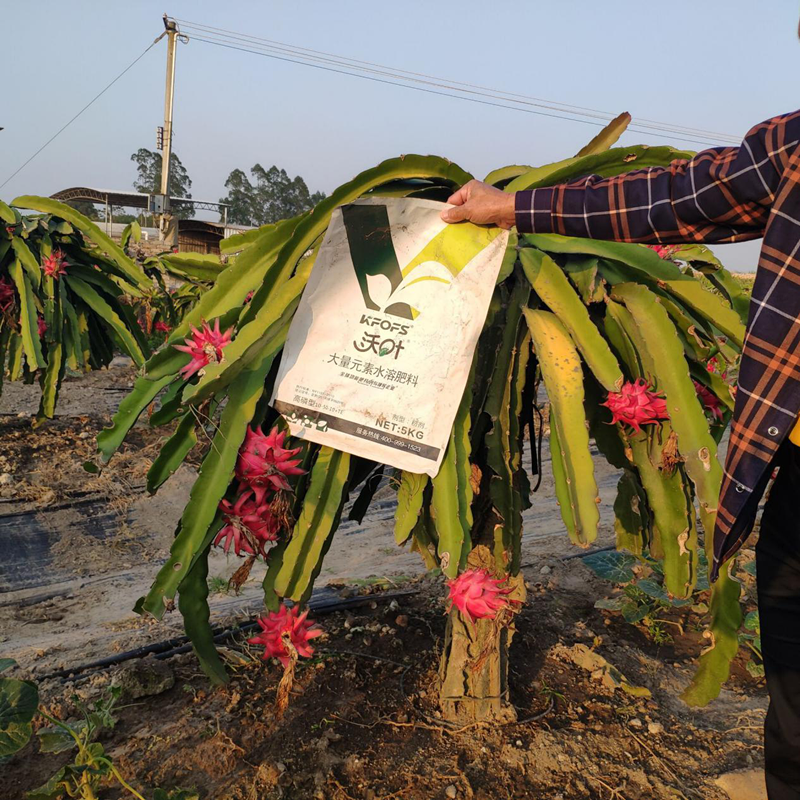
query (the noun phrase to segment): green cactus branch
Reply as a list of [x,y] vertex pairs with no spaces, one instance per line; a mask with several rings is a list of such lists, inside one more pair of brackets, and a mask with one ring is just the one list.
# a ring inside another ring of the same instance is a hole
[[[553,479],[564,525],[572,542],[585,547],[596,539],[600,517],[591,442],[622,473],[614,506],[617,547],[662,564],[665,590],[674,598],[689,598],[703,576],[702,537],[708,549],[721,474],[716,447],[733,410],[728,375],[734,376],[742,342],[748,302],[732,278],[708,250],[692,244],[664,258],[646,246],[512,232],[441,468],[435,478],[397,471],[315,444],[275,444],[285,426],[268,404],[286,336],[334,210],[364,196],[444,198],[472,176],[444,158],[412,155],[386,161],[346,183],[306,214],[232,237],[221,244],[222,259],[168,254],[139,265],[81,214],[44,198],[21,197],[15,204],[41,213],[29,218],[0,203],[0,351],[5,377],[15,380],[38,376],[43,390],[38,422],[52,416],[65,372],[107,366],[117,346],[142,367],[133,389],[98,440],[98,462],[107,463],[148,407],[157,405],[149,424],[165,430],[161,449],[148,475],[148,490],[156,492],[192,453],[203,461],[168,558],[138,609],[160,618],[175,596],[202,667],[214,682],[226,680],[210,631],[206,582],[208,552],[239,501],[267,528],[274,546],[243,553],[266,560],[265,605],[272,612],[285,614],[284,598],[302,605],[308,598],[351,494],[356,501],[353,519],[363,515],[382,480],[396,489],[395,540],[420,553],[426,565],[453,580],[479,562],[512,585],[522,563],[522,512],[532,500],[521,453],[539,378],[548,397]],[[509,166],[491,172],[486,180],[508,191],[554,184],[587,174],[614,175],[690,155],[667,148],[610,148],[627,123],[624,115],[575,157],[542,167]],[[711,591],[708,647],[686,699],[693,703],[709,702],[727,676],[740,620],[738,586],[726,570]],[[271,440],[291,469],[271,488],[244,489],[241,465],[252,435]],[[201,328],[209,355],[200,370],[197,355],[177,350]],[[136,314],[147,317],[146,334],[152,334],[154,318],[162,324],[164,342],[152,356]],[[185,281],[180,291],[167,292],[165,274]],[[625,410],[634,392],[648,414]]]

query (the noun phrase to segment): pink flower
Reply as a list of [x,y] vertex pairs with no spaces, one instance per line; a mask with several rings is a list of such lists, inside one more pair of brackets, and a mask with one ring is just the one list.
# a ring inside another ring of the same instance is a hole
[[661,259],[670,259],[673,254],[680,249],[680,245],[648,245],[648,247],[656,253]]
[[233,327],[223,334],[220,330],[219,318],[212,329],[204,320],[200,331],[191,325],[191,335],[185,339],[185,345],[174,345],[175,349],[190,354],[192,357],[189,363],[180,370],[180,374],[186,380],[203,369],[210,363],[218,363],[222,361],[222,351],[231,342]]
[[0,312],[4,313],[8,311],[14,306],[15,300],[15,294],[14,287],[10,280],[4,276],[0,278]]
[[172,330],[165,322],[159,320],[154,324],[153,329],[158,332],[161,332],[167,334]]
[[283,604],[277,612],[271,612],[261,617],[257,621],[262,630],[260,634],[247,640],[249,643],[263,645],[265,649],[262,657],[265,661],[272,657],[278,658],[285,668],[290,664],[290,657],[282,637],[287,632],[289,639],[300,657],[310,657],[314,651],[310,644],[310,640],[318,636],[322,635],[323,631],[314,625],[312,621],[307,619],[308,609],[300,615],[298,606],[294,606],[290,609]]
[[258,553],[264,555],[267,543],[276,541],[278,537],[279,523],[266,502],[259,502],[254,493],[249,489],[244,489],[234,501],[222,500],[218,505],[223,514],[224,525],[215,538],[214,545],[222,547],[227,554],[232,545],[237,556],[244,552],[251,555]]
[[727,370],[724,366],[720,369],[720,364],[717,356],[713,356],[708,361],[706,365],[707,372],[718,374],[725,381],[727,377]]
[[249,485],[256,493],[259,500],[263,499],[266,491],[291,490],[287,477],[304,474],[305,471],[296,466],[301,459],[293,459],[302,448],[288,449],[283,447],[286,436],[286,432],[279,432],[278,427],[274,427],[267,436],[260,429],[254,430],[248,427],[245,439],[239,451],[239,456],[236,466],[236,474],[239,479]]
[[38,334],[41,339],[47,331],[47,325],[45,321],[42,316],[37,315],[37,322]]
[[44,258],[42,262],[42,267],[46,276],[56,279],[61,275],[66,274],[66,268],[67,264],[63,252],[59,249],[54,249],[49,256]]
[[637,379],[634,383],[627,382],[622,386],[621,391],[616,393],[610,392],[606,402],[602,404],[608,407],[612,413],[612,424],[619,422],[625,425],[630,425],[638,433],[641,429],[641,425],[656,422],[660,420],[669,418],[665,400],[653,391],[643,379]]
[[723,419],[723,413],[721,401],[705,386],[694,379],[693,381],[696,391],[704,407],[704,410],[711,415],[712,419],[722,421]]
[[505,580],[492,578],[488,571],[483,569],[471,569],[448,581],[450,601],[461,613],[473,623],[478,619],[495,617],[498,610],[507,606],[508,602],[506,595],[510,593],[511,588],[499,588]]

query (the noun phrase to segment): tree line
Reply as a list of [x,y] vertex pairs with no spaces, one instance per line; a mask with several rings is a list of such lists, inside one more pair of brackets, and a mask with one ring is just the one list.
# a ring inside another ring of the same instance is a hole
[[[274,165],[267,169],[257,162],[248,172],[238,168],[231,171],[225,183],[226,194],[217,202],[227,205],[227,221],[234,225],[259,226],[297,215],[311,208],[327,195],[318,191],[311,193],[304,179],[298,175],[291,179],[285,170]],[[130,156],[136,167],[136,177],[131,186],[139,193],[156,194],[161,191],[162,153],[141,148]],[[169,193],[171,197],[191,199],[192,179],[177,154],[173,152],[170,159]],[[113,221],[126,223],[135,220],[146,225],[150,223],[151,215],[144,211],[137,214],[124,213],[122,208],[111,208]],[[98,219],[102,216],[95,205],[87,201],[70,201],[71,205],[91,219]],[[191,218],[196,214],[192,204],[173,204],[173,215],[182,219]],[[225,217],[221,213],[220,222]]]

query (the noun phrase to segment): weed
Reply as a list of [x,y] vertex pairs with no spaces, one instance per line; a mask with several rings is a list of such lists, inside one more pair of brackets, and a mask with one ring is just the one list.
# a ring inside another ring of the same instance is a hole
[[561,692],[552,687],[551,688],[543,678],[541,681],[540,694],[545,697],[554,704],[559,700],[566,704],[567,702],[565,695]]
[[210,594],[229,594],[229,580],[221,576],[212,576],[208,578],[208,589]]

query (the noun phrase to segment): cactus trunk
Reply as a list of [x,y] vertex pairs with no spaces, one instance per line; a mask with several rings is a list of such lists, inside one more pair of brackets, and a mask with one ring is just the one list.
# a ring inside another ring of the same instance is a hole
[[[444,645],[440,663],[440,708],[445,721],[461,726],[479,722],[514,722],[516,713],[509,700],[508,667],[509,648],[515,632],[515,618],[525,599],[525,587],[522,575],[507,578],[509,606],[497,612],[496,617],[479,619],[473,622],[454,606],[448,612]],[[473,569],[496,569],[496,564],[491,551],[485,545],[478,545],[469,553],[468,566]]]
[[517,714],[509,701],[508,682],[508,651],[515,629],[513,619],[507,624],[498,624],[498,620],[488,619],[479,620],[473,625],[454,608],[448,614],[444,646],[440,666],[440,708],[444,719],[459,726],[478,722],[514,722]]

